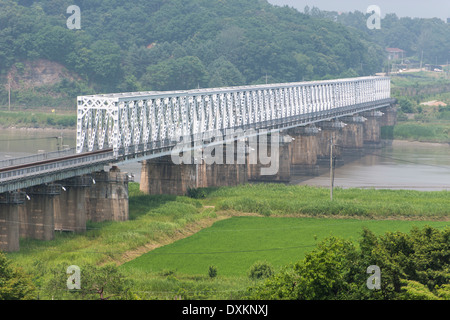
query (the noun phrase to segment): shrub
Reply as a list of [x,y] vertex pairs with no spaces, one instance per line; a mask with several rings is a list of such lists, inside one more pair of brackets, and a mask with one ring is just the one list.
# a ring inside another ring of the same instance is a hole
[[267,278],[273,275],[273,267],[268,263],[264,261],[263,262],[259,261],[259,262],[254,263],[251,267],[248,274],[249,278],[253,280],[257,280]]
[[197,199],[201,199],[206,198],[207,194],[206,190],[203,188],[188,188],[187,192],[187,196],[191,198]]
[[217,275],[217,267],[213,265],[212,265],[210,266],[209,266],[208,270],[208,274],[210,278],[215,278]]
[[54,118],[49,116],[48,116],[46,121],[48,125],[51,125],[52,126],[56,124],[56,122]]
[[398,103],[402,112],[407,113],[413,113],[415,112],[413,104],[409,99],[404,97],[400,97],[398,100]]

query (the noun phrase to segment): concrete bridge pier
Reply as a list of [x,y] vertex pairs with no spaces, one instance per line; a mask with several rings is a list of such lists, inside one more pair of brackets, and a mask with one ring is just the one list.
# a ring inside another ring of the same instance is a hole
[[9,252],[19,251],[19,205],[7,204],[0,204],[0,251]]
[[384,114],[381,118],[381,126],[383,143],[386,144],[390,144],[394,138],[394,128],[398,121],[397,114],[397,108],[393,105],[392,105],[379,110]]
[[[267,138],[267,143],[261,143],[261,140],[254,146],[250,142],[250,148],[255,150],[250,150],[250,154],[248,164],[248,180],[255,182],[289,182],[291,179],[291,159],[293,138],[288,133],[280,133],[279,137],[278,145],[276,149],[271,143],[272,139],[271,137]],[[260,135],[258,139],[262,139]]]
[[19,217],[19,209],[25,201],[25,194],[20,192],[13,192],[11,193],[0,194],[0,251],[9,252],[14,252],[20,250],[19,239],[20,226]]
[[49,241],[54,239],[55,221],[55,203],[54,198],[60,195],[62,190],[62,186],[58,184],[51,184],[47,185],[42,185],[29,188],[25,191],[30,201],[26,201],[24,206],[21,206],[19,211],[20,229],[20,237],[40,240]]
[[238,139],[212,148],[212,150],[205,149],[203,154],[204,166],[204,187],[237,186],[248,182],[248,176],[247,167],[248,155],[247,139]]
[[179,164],[174,163],[171,156],[167,156],[156,159],[148,160],[142,162],[140,189],[144,193],[153,195],[158,194],[185,195],[189,189],[193,189],[207,186],[206,185],[206,172],[204,162],[201,158],[196,160],[192,159],[192,164],[187,164],[183,163]]
[[319,174],[318,157],[318,135],[321,129],[315,126],[307,126],[305,127],[299,127],[288,130],[288,134],[295,140],[292,141],[291,164],[291,173],[295,175],[315,176]]
[[129,217],[128,194],[128,186],[129,178],[127,173],[123,173],[114,165],[109,172],[102,171],[94,173],[92,176],[92,186],[86,192],[86,220],[96,222],[111,221],[126,221]]
[[383,113],[379,111],[369,111],[371,112],[366,112],[361,115],[368,120],[364,124],[364,142],[365,146],[372,148],[381,148],[381,129]]
[[381,111],[383,114],[381,118],[381,126],[394,126],[396,125],[398,121],[397,114],[397,109],[395,106],[391,105],[391,106],[381,109]]
[[352,155],[362,154],[364,146],[364,123],[368,120],[361,116],[354,115],[354,116],[340,118],[346,125],[342,130],[341,149],[343,155]]
[[246,160],[248,156],[245,138],[236,140],[236,141],[207,146],[192,152],[188,150],[186,155],[182,155],[178,158],[167,156],[142,162],[141,179],[140,190],[147,194],[161,194],[186,195],[189,189],[193,189],[207,187],[232,186],[247,183],[247,167]]
[[87,219],[86,206],[86,196],[89,189],[87,189],[93,185],[93,178],[90,176],[80,176],[65,180],[59,182],[64,188],[60,196],[55,198],[55,231],[70,231],[79,233],[86,231],[86,223]]
[[342,143],[343,137],[342,132],[346,125],[346,124],[340,121],[325,121],[327,122],[322,122],[318,125],[321,129],[318,135],[318,151],[317,155],[319,163],[329,163],[330,159],[331,143],[333,143],[333,157],[338,158],[342,157]]

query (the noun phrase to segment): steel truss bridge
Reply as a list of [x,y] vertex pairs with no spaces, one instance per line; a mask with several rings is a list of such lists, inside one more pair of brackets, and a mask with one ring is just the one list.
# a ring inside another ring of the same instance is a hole
[[182,141],[204,142],[206,137],[227,137],[228,132],[242,132],[244,137],[247,132],[278,131],[335,119],[389,106],[395,101],[391,97],[390,77],[364,77],[357,78],[308,82],[261,85],[165,92],[141,92],[83,96],[78,98],[77,115],[77,149],[61,152],[0,162],[0,194],[34,186],[88,174],[102,170],[104,166],[116,163],[144,160],[169,155],[174,147]]

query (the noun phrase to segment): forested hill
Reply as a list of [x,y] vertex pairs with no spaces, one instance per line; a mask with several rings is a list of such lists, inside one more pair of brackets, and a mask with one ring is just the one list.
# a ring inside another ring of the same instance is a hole
[[[368,14],[359,11],[338,13],[334,11],[324,11],[314,7],[311,9],[305,6],[304,13],[314,18],[326,19],[334,21],[355,29],[361,32],[362,37],[380,45],[384,48],[399,48],[405,51],[404,56],[413,63],[422,60],[424,64],[429,64],[440,65],[447,64],[450,60],[450,23],[445,23],[443,20],[436,18],[431,19],[427,18],[398,17],[395,13],[386,13],[381,22],[380,29],[372,30],[366,27],[367,24]],[[435,10],[440,10],[437,6]]]
[[[265,0],[150,0],[0,0],[0,70],[3,84],[11,67],[24,62],[42,59],[57,62],[79,76],[96,92],[185,89],[271,82],[284,82],[365,75],[379,71],[383,55],[382,49],[369,44],[355,30],[329,20],[312,17],[287,7],[274,7]],[[81,10],[81,30],[70,30],[65,24],[70,15],[66,12],[69,5],[78,5]],[[81,94],[88,90],[88,86],[74,88],[74,94]]]

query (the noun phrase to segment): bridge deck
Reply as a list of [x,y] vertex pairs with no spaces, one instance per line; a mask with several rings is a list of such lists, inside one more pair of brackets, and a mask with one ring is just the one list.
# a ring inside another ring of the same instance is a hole
[[207,136],[221,135],[226,138],[228,133],[239,130],[244,138],[250,130],[282,130],[321,122],[389,106],[395,101],[390,98],[390,79],[385,77],[367,77],[350,79],[281,84],[166,92],[145,92],[113,94],[78,97],[77,149],[57,152],[10,160],[0,161],[0,193],[3,193],[99,171],[109,164],[144,160],[169,155],[172,148],[182,140],[201,141]]

